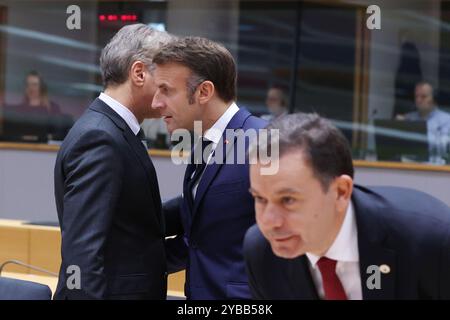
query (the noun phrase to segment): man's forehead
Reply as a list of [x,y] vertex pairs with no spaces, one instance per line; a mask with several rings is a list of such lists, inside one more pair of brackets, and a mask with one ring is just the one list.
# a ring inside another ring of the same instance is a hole
[[419,91],[423,92],[422,93],[426,92],[428,93],[432,91],[432,87],[428,84],[420,84],[416,86],[416,90]]
[[157,82],[164,82],[169,83],[175,81],[187,79],[191,72],[186,66],[176,63],[166,63],[168,64],[155,65],[154,69],[153,74]]

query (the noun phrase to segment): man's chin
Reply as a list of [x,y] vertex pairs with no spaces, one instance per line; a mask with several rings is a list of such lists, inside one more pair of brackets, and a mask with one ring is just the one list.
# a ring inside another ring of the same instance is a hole
[[283,246],[271,245],[273,253],[277,256],[281,258],[288,259],[293,259],[298,257],[304,254],[305,253],[300,250],[286,247]]

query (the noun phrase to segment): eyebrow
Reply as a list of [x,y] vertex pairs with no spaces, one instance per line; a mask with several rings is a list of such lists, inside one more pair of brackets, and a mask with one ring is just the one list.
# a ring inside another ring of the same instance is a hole
[[291,194],[295,193],[298,194],[296,193],[301,193],[301,190],[296,189],[292,188],[285,188],[281,189],[275,192],[277,194],[285,194],[287,193]]
[[[277,194],[287,194],[285,193],[291,194],[295,193],[296,194],[302,193],[301,190],[296,189],[292,188],[284,188],[279,190],[278,190],[274,193]],[[257,193],[259,192],[252,188],[249,188],[249,192],[252,193]]]
[[160,84],[159,83],[158,88],[164,88],[162,87],[169,88],[170,88],[168,84],[166,83],[168,82],[164,82]]

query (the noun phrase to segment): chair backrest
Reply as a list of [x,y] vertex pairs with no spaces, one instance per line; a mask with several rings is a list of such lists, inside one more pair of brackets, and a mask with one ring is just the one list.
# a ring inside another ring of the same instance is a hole
[[45,285],[33,282],[22,280],[0,277],[0,300],[50,300],[52,296],[52,293],[49,287]]

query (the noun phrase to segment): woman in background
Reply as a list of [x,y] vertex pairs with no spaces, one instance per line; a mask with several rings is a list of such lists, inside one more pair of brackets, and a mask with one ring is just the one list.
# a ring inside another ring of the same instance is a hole
[[32,71],[27,74],[25,82],[25,92],[23,101],[20,107],[21,111],[44,114],[53,115],[61,115],[60,107],[55,103],[49,99],[47,87],[44,81],[40,75],[36,71]]

